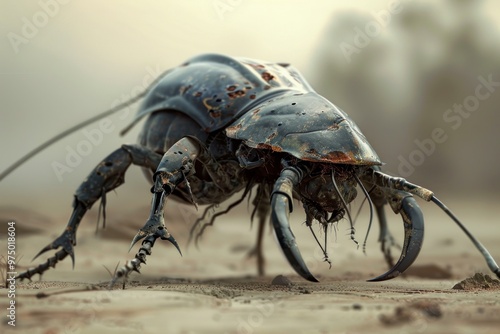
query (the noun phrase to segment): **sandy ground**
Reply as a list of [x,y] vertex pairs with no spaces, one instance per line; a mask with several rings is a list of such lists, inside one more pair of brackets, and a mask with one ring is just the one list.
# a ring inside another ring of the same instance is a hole
[[[132,259],[137,247],[127,254],[129,242],[148,214],[148,207],[126,211],[126,207],[109,211],[106,229],[95,235],[96,208],[85,218],[78,235],[75,269],[71,269],[71,261],[67,259],[45,274],[42,281],[18,282],[16,286],[16,328],[7,324],[7,289],[0,289],[2,321],[0,333],[233,333],[380,333],[497,333],[500,325],[500,288],[493,284],[479,284],[472,290],[451,289],[456,283],[479,272],[491,275],[480,255],[457,227],[429,204],[421,204],[427,217],[426,238],[421,255],[407,275],[382,283],[365,282],[387,269],[377,245],[378,228],[373,228],[369,238],[366,255],[348,239],[346,222],[341,222],[337,233],[331,232],[330,252],[333,266],[329,269],[306,227],[301,224],[301,212],[292,216],[292,227],[308,266],[321,282],[316,284],[304,281],[291,270],[270,233],[265,233],[266,277],[256,277],[255,258],[246,257],[255,242],[256,228],[251,229],[245,205],[224,216],[205,232],[199,244],[199,249],[187,242],[193,219],[198,213],[192,209],[168,203],[167,226],[179,242],[183,251],[182,258],[169,243],[157,242],[141,274],[133,273],[125,291],[118,286],[110,291],[105,288],[111,277],[104,266],[113,271],[117,263]],[[19,271],[42,260],[29,261],[38,251],[60,233],[66,222],[35,212],[5,207],[0,210],[2,224],[11,219],[16,221],[16,241]],[[448,203],[496,258],[500,260],[500,232],[495,224],[498,201],[472,203],[468,201],[455,200]],[[364,214],[359,218],[357,240],[363,240],[368,218]],[[391,215],[390,228],[396,236],[403,235],[399,218]],[[5,236],[6,228],[2,227],[1,254],[5,256],[7,247]],[[279,275],[286,277],[276,284],[271,282]],[[71,291],[71,289],[94,288],[89,291]],[[37,299],[40,293],[51,296]]]

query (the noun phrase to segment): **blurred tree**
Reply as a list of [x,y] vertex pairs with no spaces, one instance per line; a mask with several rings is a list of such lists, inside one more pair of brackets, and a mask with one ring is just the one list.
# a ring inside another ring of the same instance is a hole
[[[480,84],[479,75],[487,80],[490,75],[493,81],[500,82],[500,49],[498,27],[487,16],[480,2],[467,0],[455,1],[448,0],[443,2],[403,2],[401,10],[380,21],[374,13],[351,11],[336,14],[327,28],[312,61],[312,85],[322,94],[347,112],[360,127],[386,164],[386,169],[393,174],[401,174],[401,160],[408,161],[414,169],[407,177],[432,189],[449,190],[451,181],[459,184],[452,189],[499,191],[500,181],[497,165],[500,161],[498,153],[499,135],[495,125],[499,123],[500,114],[495,112],[500,102],[500,86],[487,99],[480,101],[479,108],[461,121],[459,125],[443,118],[445,113],[456,104],[462,104],[467,97],[475,94],[475,89]],[[447,140],[427,147],[427,153],[415,142],[429,142],[436,127],[444,130]],[[355,47],[355,52],[346,53],[346,45]],[[378,25],[379,31],[373,28]]]

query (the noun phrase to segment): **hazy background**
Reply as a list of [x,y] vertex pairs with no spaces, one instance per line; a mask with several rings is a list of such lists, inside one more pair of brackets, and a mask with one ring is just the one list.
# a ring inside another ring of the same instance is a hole
[[[442,128],[448,137],[407,178],[437,191],[478,199],[497,193],[500,185],[498,169],[499,114],[500,92],[495,91],[455,131],[442,119],[445,111],[474,93],[479,76],[493,75],[493,81],[500,81],[500,3],[496,1],[400,1],[399,10],[376,36],[369,37],[370,43],[346,58],[341,45],[355,46],[356,33],[377,22],[374,12],[389,11],[391,1],[357,1],[353,3],[328,1],[70,1],[66,4],[43,0],[30,2],[1,1],[0,105],[0,171],[4,169],[26,152],[55,134],[110,107],[136,93],[156,75],[199,53],[214,52],[280,62],[289,62],[296,66],[317,90],[346,111],[361,128],[386,165],[386,171],[397,175],[401,158],[407,159],[418,148],[413,141],[431,138],[432,129]],[[121,144],[135,142],[140,125],[123,139],[117,134],[132,118],[135,108],[110,118],[114,131],[103,134],[103,143],[91,146],[91,153],[60,181],[50,165],[55,161],[65,164],[68,149],[75,149],[87,137],[79,131],[31,160],[0,183],[0,205],[39,210],[48,216],[69,217],[73,191],[100,160]],[[127,184],[109,196],[110,205],[116,209],[148,206],[150,199],[149,186],[137,168],[131,168],[127,175]],[[25,38],[23,43],[13,47],[12,34]],[[87,127],[88,131],[99,128],[98,123]],[[35,22],[35,31],[26,27]]]

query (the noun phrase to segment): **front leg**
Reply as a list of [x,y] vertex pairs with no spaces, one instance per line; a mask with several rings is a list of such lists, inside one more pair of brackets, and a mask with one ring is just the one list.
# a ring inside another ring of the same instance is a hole
[[74,210],[65,229],[61,235],[51,243],[41,250],[34,258],[35,259],[44,252],[61,248],[54,256],[48,259],[45,263],[21,273],[17,278],[22,279],[30,279],[36,274],[42,274],[51,267],[55,267],[58,262],[70,255],[74,264],[74,252],[73,248],[76,244],[76,232],[83,216],[99,198],[103,197],[107,192],[116,188],[124,183],[124,175],[129,166],[133,164],[153,169],[157,166],[161,159],[160,155],[146,148],[135,145],[123,145],[121,148],[115,151],[98,164],[76,191],[73,205]]
[[164,205],[167,197],[172,194],[178,185],[187,180],[187,176],[194,173],[194,162],[204,148],[196,139],[189,137],[184,137],[174,144],[164,155],[153,176],[153,196],[149,218],[133,239],[130,248],[138,241],[144,238],[141,246],[134,259],[127,262],[124,266],[117,270],[113,279],[110,284],[110,288],[114,285],[117,280],[123,277],[125,278],[123,285],[125,285],[125,281],[129,274],[133,271],[139,272],[141,264],[145,264],[147,255],[151,255],[153,245],[158,238],[170,241],[177,249],[180,253],[180,249],[175,239],[168,231],[165,225],[164,218]]
[[200,153],[201,149],[201,145],[196,139],[189,137],[184,137],[177,142],[165,153],[158,166],[153,176],[153,186],[152,190],[153,194],[150,215],[145,225],[141,228],[132,241],[130,248],[138,241],[145,237],[156,233],[166,238],[171,238],[165,226],[163,215],[164,211],[163,208],[166,198],[173,193],[176,188],[181,182],[187,181],[186,177],[194,172],[194,162]]

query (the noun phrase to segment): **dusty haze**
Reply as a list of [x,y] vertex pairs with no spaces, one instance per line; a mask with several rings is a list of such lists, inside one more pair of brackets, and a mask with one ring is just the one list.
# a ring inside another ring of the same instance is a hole
[[[355,1],[353,6],[339,1],[237,1],[221,0],[199,1],[74,1],[42,0],[29,2],[2,1],[0,7],[0,85],[0,171],[48,138],[137,94],[162,72],[197,54],[211,52],[290,63],[297,67],[317,90],[346,111],[359,126],[386,165],[385,170],[437,191],[442,199],[455,211],[499,260],[500,256],[498,224],[499,174],[499,140],[500,70],[500,1]],[[426,242],[416,265],[426,265],[450,275],[433,281],[421,274],[371,286],[363,281],[385,269],[374,226],[369,241],[367,257],[348,239],[346,220],[340,221],[338,234],[331,233],[330,250],[334,264],[331,271],[322,260],[322,255],[303,222],[302,206],[296,205],[291,225],[311,270],[321,276],[323,284],[312,285],[296,277],[268,232],[265,241],[269,276],[257,279],[242,276],[255,274],[255,261],[245,257],[255,240],[255,228],[250,232],[247,208],[243,205],[207,231],[199,250],[186,246],[190,227],[200,213],[191,207],[167,204],[166,220],[185,252],[183,259],[165,245],[157,246],[140,281],[127,292],[114,291],[105,298],[94,295],[74,295],[34,301],[34,290],[105,281],[109,278],[102,265],[110,267],[133,256],[126,252],[130,240],[149,214],[150,188],[139,169],[132,166],[126,176],[126,184],[108,195],[108,227],[98,238],[93,235],[98,205],[84,219],[76,250],[76,268],[72,271],[69,259],[43,277],[50,282],[24,284],[19,316],[26,332],[56,333],[69,331],[61,325],[61,319],[74,319],[80,332],[136,330],[154,322],[153,329],[166,330],[158,319],[171,321],[171,332],[195,332],[209,327],[214,333],[239,331],[238,319],[254,315],[260,303],[271,301],[277,310],[255,332],[272,333],[287,326],[290,331],[311,332],[310,324],[315,324],[317,332],[476,332],[497,332],[499,319],[498,291],[451,292],[453,284],[477,271],[489,272],[479,254],[454,224],[430,204],[420,202],[426,218]],[[133,118],[137,105],[113,116],[105,124],[95,123],[52,146],[0,182],[0,222],[16,221],[22,266],[29,265],[29,259],[61,232],[71,212],[73,192],[98,162],[123,143],[134,143],[141,125],[123,138],[118,133]],[[395,315],[395,307],[406,307],[417,299],[441,307],[444,318],[404,323],[389,328],[379,320],[379,315]],[[280,273],[292,277],[294,288],[268,287],[272,278]],[[54,172],[54,164],[68,165],[69,152],[87,150],[68,167],[71,171],[63,174]],[[401,241],[401,218],[390,214],[389,218],[392,232]],[[366,205],[358,224],[358,240],[363,240],[368,218]],[[454,105],[466,103],[473,111],[456,114]],[[5,253],[5,228],[0,231],[0,255]],[[188,281],[165,281],[165,276],[186,278]],[[88,134],[94,134],[94,143],[89,144]],[[86,312],[96,307],[105,313]],[[199,278],[191,287],[188,279]],[[494,82],[484,88],[484,80]],[[356,209],[363,199],[355,200]]]
[[[223,1],[169,1],[140,3],[133,1],[81,2],[70,1],[50,10],[35,2],[30,3],[6,2],[2,3],[1,78],[0,169],[4,169],[16,159],[55,134],[112,106],[137,92],[163,71],[196,54],[212,52],[292,63],[306,76],[317,90],[349,113],[361,128],[392,174],[400,174],[400,158],[408,160],[413,151],[420,150],[413,141],[429,139],[434,128],[442,128],[448,137],[444,143],[438,143],[432,154],[415,153],[414,159],[419,165],[407,177],[430,188],[467,196],[470,191],[495,193],[500,185],[497,170],[498,158],[497,107],[500,101],[500,93],[494,92],[455,130],[443,120],[444,112],[473,93],[479,76],[493,75],[493,79],[500,81],[499,29],[500,5],[494,1],[423,1],[402,1],[378,34],[368,36],[370,43],[347,59],[342,49],[343,42],[355,47],[357,31],[366,32],[366,23],[377,23],[376,14],[391,10],[389,1],[359,1],[353,6],[333,4],[329,1],[292,1],[238,1],[228,4]],[[123,139],[117,134],[130,120],[136,108],[131,108],[111,118],[110,132],[103,132],[103,143],[91,144],[89,156],[84,156],[71,171],[57,176],[52,165],[56,162],[65,164],[69,153],[88,138],[81,130],[36,157],[0,183],[0,204],[44,208],[48,214],[57,208],[68,208],[74,190],[97,162],[122,143],[134,143],[140,125]],[[120,199],[139,201],[147,191],[141,173],[132,167],[127,176],[127,190],[119,191]],[[87,127],[86,131],[100,130],[97,123]],[[25,38],[22,43],[11,34]]]

